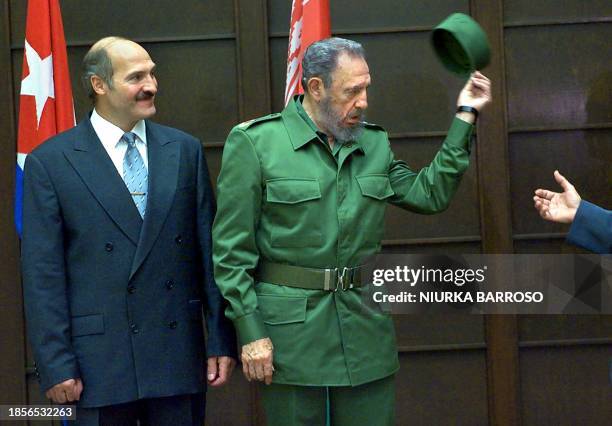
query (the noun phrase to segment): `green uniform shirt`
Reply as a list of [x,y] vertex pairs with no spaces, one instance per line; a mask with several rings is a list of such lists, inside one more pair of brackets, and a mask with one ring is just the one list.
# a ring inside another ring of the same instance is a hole
[[223,153],[222,167],[218,180],[218,209],[213,228],[213,254],[216,281],[229,305],[225,313],[236,325],[241,345],[269,336],[274,344],[274,383],[323,386],[357,385],[385,377],[395,372],[399,367],[392,319],[388,313],[366,307],[362,301],[363,287],[335,292],[301,289],[255,281],[252,274],[260,260],[314,268],[340,268],[360,265],[362,260],[378,251],[383,234],[385,209],[388,202],[418,213],[431,214],[446,210],[468,165],[472,125],[455,118],[441,148],[429,166],[415,173],[404,162],[395,160],[385,130],[378,126],[366,123],[364,132],[357,140],[335,145],[336,156],[315,131],[314,124],[300,114],[300,100],[297,96],[280,114],[274,114],[236,126],[229,134]]

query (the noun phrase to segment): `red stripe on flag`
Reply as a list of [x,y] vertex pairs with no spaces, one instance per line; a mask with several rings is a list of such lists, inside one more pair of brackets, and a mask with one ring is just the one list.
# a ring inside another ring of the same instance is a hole
[[[28,4],[25,43],[20,101],[18,140],[18,153],[27,154],[38,145],[52,136],[74,126],[74,111],[65,40],[60,8],[58,0],[30,0]],[[28,62],[28,52],[34,60],[32,64]],[[37,113],[37,97],[39,102]]]
[[294,94],[303,93],[303,89],[301,85],[301,79],[302,73],[301,62],[305,51],[309,45],[316,41],[330,37],[331,33],[331,26],[329,8],[329,0],[294,0],[292,6],[288,51],[287,70],[287,76],[285,94],[285,103],[286,105]]

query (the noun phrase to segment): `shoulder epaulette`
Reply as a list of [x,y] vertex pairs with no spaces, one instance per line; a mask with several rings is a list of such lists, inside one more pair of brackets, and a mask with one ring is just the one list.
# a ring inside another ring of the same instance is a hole
[[367,122],[363,121],[363,125],[367,128],[384,131],[386,131],[383,127],[377,124]]
[[256,124],[275,119],[280,117],[282,115],[279,113],[275,113],[254,119],[249,120],[244,122],[237,125],[237,127],[243,130],[245,130],[252,126]]

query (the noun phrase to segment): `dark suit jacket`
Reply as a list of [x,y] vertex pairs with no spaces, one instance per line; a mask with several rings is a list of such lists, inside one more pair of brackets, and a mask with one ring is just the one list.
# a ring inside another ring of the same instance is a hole
[[[236,356],[235,337],[231,324],[224,316],[224,303],[214,281],[211,254],[211,226],[214,214],[214,202],[207,167],[199,141],[186,133],[150,122],[146,123],[149,170],[149,189],[146,214],[143,222],[124,183],[94,131],[88,117],[77,126],[49,140],[33,151],[26,159],[24,183],[24,227],[22,245],[22,265],[27,326],[42,389],[46,389],[69,378],[81,377],[85,386],[79,406],[88,407],[109,405],[145,398],[200,392],[205,389],[205,356],[224,355]],[[208,330],[208,346],[205,352],[202,321],[203,309]]]
[[582,247],[593,252],[603,254],[608,254],[612,253],[612,211],[606,210],[586,201],[582,200],[567,237],[568,242]]

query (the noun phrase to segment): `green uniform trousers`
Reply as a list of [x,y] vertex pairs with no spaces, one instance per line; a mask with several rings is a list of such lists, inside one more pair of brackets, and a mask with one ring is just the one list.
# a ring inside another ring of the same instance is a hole
[[395,417],[395,374],[382,379],[356,386],[332,386],[326,387],[277,384],[265,385],[260,386],[268,426],[393,426]]

